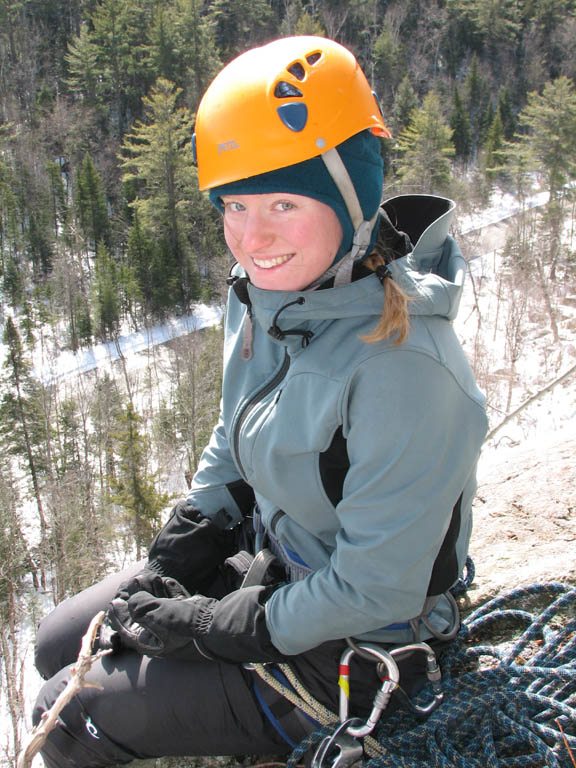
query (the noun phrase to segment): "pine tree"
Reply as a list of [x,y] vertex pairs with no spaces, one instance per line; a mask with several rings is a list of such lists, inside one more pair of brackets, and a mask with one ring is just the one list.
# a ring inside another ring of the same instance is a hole
[[[126,136],[123,145],[124,181],[135,181],[137,194],[131,205],[139,215],[139,225],[155,239],[162,249],[164,277],[167,285],[177,288],[171,303],[186,304],[198,294],[192,250],[189,239],[192,235],[199,239],[202,235],[202,220],[207,204],[197,190],[197,177],[189,144],[192,134],[192,118],[187,108],[175,106],[182,91],[161,77],[144,102],[148,115],[148,122],[135,124],[132,132]],[[194,231],[199,217],[201,222],[199,232]]]
[[221,67],[221,61],[215,39],[215,21],[205,14],[201,0],[175,0],[166,8],[161,10],[156,17],[156,22],[151,34],[151,56],[159,76],[171,81],[183,89],[185,100],[188,106],[195,109],[208,85]]
[[121,299],[119,288],[118,269],[104,243],[100,242],[97,251],[95,262],[95,272],[93,288],[94,298],[95,320],[98,334],[104,339],[114,335],[119,327]]
[[504,142],[504,134],[500,112],[496,111],[491,124],[488,130],[484,146],[484,152],[482,162],[485,174],[490,180],[494,180],[499,174],[501,170],[502,160],[502,150]]
[[116,127],[117,134],[121,135],[134,118],[140,115],[141,99],[155,77],[150,56],[150,31],[153,26],[155,0],[104,0],[101,4],[96,5],[86,25],[69,45],[67,60],[69,72],[68,82],[71,89],[87,97],[89,103],[95,103],[107,111]]
[[101,92],[101,82],[99,60],[99,48],[93,40],[93,35],[87,23],[83,23],[78,34],[68,45],[68,51],[65,57],[68,70],[67,84],[72,92],[80,95],[87,105],[99,104]]
[[405,47],[398,34],[394,34],[390,26],[385,24],[374,44],[372,56],[373,60],[373,73],[377,86],[377,91],[385,102],[389,102],[389,95],[393,94],[405,74],[407,66]]
[[43,411],[40,387],[31,375],[31,363],[26,357],[17,328],[12,318],[7,317],[2,340],[6,347],[6,358],[4,364],[4,393],[0,402],[0,428],[4,450],[8,453],[23,461],[32,485],[40,522],[41,549],[46,538],[47,526],[41,491],[42,476],[46,468],[45,446],[48,438],[48,432]]
[[75,194],[75,208],[80,228],[90,249],[94,252],[100,242],[110,245],[110,230],[106,197],[102,180],[90,155],[86,153],[77,174]]
[[481,141],[482,127],[484,123],[485,115],[487,109],[490,102],[490,91],[485,79],[481,73],[478,56],[474,55],[465,82],[465,95],[464,102],[468,111],[472,142],[471,150],[474,157]]
[[399,133],[401,129],[409,124],[411,117],[418,105],[417,95],[410,81],[410,77],[407,73],[399,84],[394,102],[393,109],[393,118],[392,123],[395,133]]
[[469,157],[471,148],[471,137],[470,120],[459,93],[457,86],[454,91],[453,110],[450,123],[452,130],[452,140],[454,145],[456,157],[465,160]]
[[160,527],[160,511],[168,504],[168,497],[164,494],[157,492],[155,485],[155,475],[149,471],[149,458],[150,446],[148,438],[142,433],[142,420],[130,401],[118,415],[118,430],[113,436],[118,461],[117,466],[117,475],[111,479],[111,500],[123,509],[135,542],[136,556],[139,559],[148,547],[153,537]]
[[266,0],[212,0],[209,4],[208,17],[215,24],[216,40],[224,62],[228,60],[239,53],[267,40],[273,35],[273,18],[271,6]]
[[571,195],[566,184],[576,178],[576,90],[572,81],[566,77],[561,77],[546,84],[541,93],[534,91],[528,94],[527,104],[519,116],[519,130],[514,141],[506,143],[506,151],[512,172],[518,176],[535,175],[549,195],[544,222],[547,232],[547,251],[549,255],[549,275],[554,280],[562,249],[561,242],[565,200]]
[[403,184],[415,191],[429,193],[447,191],[451,177],[451,167],[449,158],[454,155],[454,146],[451,140],[451,131],[445,120],[438,95],[432,91],[425,96],[422,107],[414,111],[409,125],[402,130],[398,138],[398,148],[401,154],[397,164],[397,172]]
[[[31,566],[31,561],[18,512],[18,496],[14,479],[8,465],[3,460],[0,466],[0,667],[0,686],[4,697],[3,718],[6,729],[3,733],[3,752],[11,765],[15,765],[21,748],[21,738],[24,722],[25,705],[24,652],[21,629],[24,616],[25,577]],[[35,571],[31,568],[36,586]]]
[[511,101],[510,92],[508,87],[504,87],[499,90],[498,97],[498,111],[500,116],[504,138],[508,140],[512,139],[516,130],[516,118]]

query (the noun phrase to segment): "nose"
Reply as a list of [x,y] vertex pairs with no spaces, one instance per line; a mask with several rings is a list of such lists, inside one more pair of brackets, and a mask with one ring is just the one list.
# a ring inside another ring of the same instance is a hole
[[272,243],[274,239],[274,234],[267,218],[260,210],[256,209],[246,210],[240,220],[228,224],[229,230],[235,239],[238,245],[247,253],[256,253],[264,249]]

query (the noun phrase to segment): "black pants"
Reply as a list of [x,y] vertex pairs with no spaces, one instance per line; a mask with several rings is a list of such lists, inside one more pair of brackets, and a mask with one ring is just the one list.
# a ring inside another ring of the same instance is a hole
[[[134,759],[167,756],[286,754],[291,749],[261,709],[253,687],[255,674],[238,665],[150,658],[125,649],[118,654],[104,657],[94,664],[86,679],[100,685],[84,689],[63,709],[58,727],[50,733],[42,754],[48,768],[87,768],[129,762]],[[105,608],[121,582],[141,568],[139,564],[123,572],[110,577],[62,603],[42,621],[37,634],[36,664],[46,682],[39,694],[33,716],[35,724],[51,705],[69,680],[71,663],[76,660],[83,635],[94,615]],[[338,705],[338,664],[345,642],[335,641],[290,659],[291,666],[313,696],[335,712]],[[355,657],[352,669],[352,713],[362,715],[370,711],[374,694],[379,684],[374,664]],[[412,691],[420,687],[424,679],[422,659],[417,657],[402,664],[404,687]],[[314,726],[290,721],[291,737],[297,744]]]
[[[87,680],[102,686],[83,689],[63,710],[58,727],[50,733],[42,755],[48,768],[102,766],[129,762],[133,759],[175,755],[284,754],[291,750],[260,709],[253,690],[253,674],[239,665],[154,659],[127,650],[98,660],[87,675]],[[106,607],[121,582],[140,569],[140,565],[111,577],[60,604],[40,625],[37,636],[36,663],[41,674],[47,681],[40,691],[33,714],[35,724],[51,705],[69,680],[71,663],[76,660],[82,637],[94,615]],[[303,727],[300,738],[307,734]]]

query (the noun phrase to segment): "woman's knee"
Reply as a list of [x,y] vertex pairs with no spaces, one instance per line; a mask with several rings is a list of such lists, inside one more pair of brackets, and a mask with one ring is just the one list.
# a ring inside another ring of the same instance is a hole
[[143,568],[143,562],[139,562],[120,572],[116,573],[62,602],[42,620],[37,630],[35,650],[35,661],[37,669],[44,679],[49,679],[61,669],[76,660],[81,644],[82,639],[92,619],[99,611],[105,610],[121,584]]
[[[86,689],[76,694],[66,705],[59,714],[56,725],[48,734],[41,752],[46,768],[98,768],[130,762],[137,756],[116,743],[93,722],[90,714],[94,704],[94,699],[98,694],[97,690]],[[50,709],[69,681],[73,666],[69,666],[47,681],[40,690],[32,715],[32,721],[35,726]]]

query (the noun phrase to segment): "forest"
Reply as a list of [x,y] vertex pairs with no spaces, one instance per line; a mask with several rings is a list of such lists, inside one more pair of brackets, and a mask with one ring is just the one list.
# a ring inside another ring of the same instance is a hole
[[[216,210],[198,189],[191,145],[195,112],[203,92],[221,66],[246,49],[283,35],[316,34],[336,39],[354,51],[379,98],[393,138],[381,140],[386,170],[385,197],[410,192],[444,194],[457,200],[462,217],[485,209],[496,191],[514,196],[522,210],[503,249],[505,269],[498,284],[505,309],[504,374],[495,378],[489,340],[477,334],[468,351],[497,423],[513,409],[526,317],[542,319],[547,341],[546,363],[551,378],[560,373],[562,321],[557,303],[576,290],[576,253],[572,245],[576,214],[576,2],[561,0],[0,0],[0,285],[2,352],[0,371],[0,706],[1,713],[0,765],[13,767],[30,717],[26,689],[27,632],[51,606],[125,563],[143,556],[167,509],[184,492],[217,416],[222,334],[219,327],[188,334],[150,352],[137,369],[120,353],[118,364],[60,382],[39,376],[35,361],[82,350],[193,312],[198,303],[223,306],[229,261]],[[534,213],[527,202],[535,190],[545,193],[545,203]],[[481,280],[472,278],[473,290],[481,294]],[[468,258],[482,244],[469,244]]]

